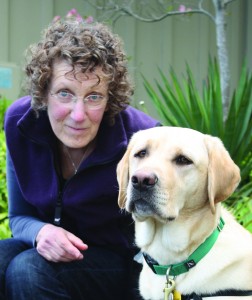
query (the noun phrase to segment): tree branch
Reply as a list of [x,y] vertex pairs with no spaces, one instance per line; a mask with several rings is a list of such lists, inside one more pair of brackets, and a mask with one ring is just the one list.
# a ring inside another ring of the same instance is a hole
[[[229,95],[230,83],[230,72],[228,55],[226,37],[226,26],[225,17],[227,6],[232,2],[237,0],[212,0],[215,10],[215,15],[212,14],[203,7],[203,3],[207,0],[198,0],[198,5],[194,5],[194,8],[187,8],[183,5],[178,10],[172,10],[167,12],[167,8],[162,0],[158,0],[158,9],[150,6],[148,12],[145,10],[149,3],[147,0],[142,2],[135,0],[121,1],[124,2],[120,5],[115,4],[116,0],[102,0],[102,6],[97,6],[90,2],[92,0],[86,0],[97,9],[110,12],[110,20],[112,17],[114,23],[122,16],[127,15],[143,22],[158,22],[170,16],[181,15],[203,14],[210,18],[214,22],[216,29],[216,40],[217,52],[220,69],[221,90],[222,98],[224,120],[226,120],[228,112],[230,99]],[[135,10],[133,10],[134,4],[136,5]],[[180,1],[183,3],[183,0]]]
[[[199,3],[198,8],[192,9],[185,11],[182,12],[177,10],[166,12],[168,13],[163,14],[160,16],[156,16],[154,15],[148,18],[149,17],[143,17],[138,14],[133,12],[134,11],[130,8],[131,4],[135,1],[131,1],[127,3],[127,7],[120,6],[114,3],[116,2],[112,1],[103,1],[103,4],[99,6],[95,4],[91,0],[87,0],[87,2],[95,8],[101,11],[110,11],[110,12],[115,14],[116,12],[118,14],[122,13],[122,15],[128,15],[140,21],[144,22],[148,22],[148,23],[161,21],[167,17],[177,15],[182,15],[199,14],[203,14],[207,16],[215,23],[215,17],[202,7],[202,4],[204,0],[200,0]],[[117,20],[121,17],[117,15],[116,20]],[[236,1],[234,0],[226,0],[229,1]]]
[[125,8],[121,8],[120,10],[129,15],[133,17],[138,20],[145,22],[157,22],[162,20],[169,16],[180,15],[186,15],[193,14],[197,13],[207,15],[215,24],[215,19],[213,15],[210,14],[210,13],[203,9],[192,9],[184,12],[176,11],[168,12],[158,17],[146,18],[140,16],[132,11]]

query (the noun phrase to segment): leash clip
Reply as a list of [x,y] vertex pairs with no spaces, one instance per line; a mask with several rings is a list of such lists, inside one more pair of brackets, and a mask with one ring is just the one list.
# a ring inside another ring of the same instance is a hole
[[175,283],[174,279],[172,279],[169,275],[171,268],[170,266],[167,270],[166,275],[166,281],[165,286],[163,290],[164,294],[164,300],[173,300],[173,292],[175,288]]

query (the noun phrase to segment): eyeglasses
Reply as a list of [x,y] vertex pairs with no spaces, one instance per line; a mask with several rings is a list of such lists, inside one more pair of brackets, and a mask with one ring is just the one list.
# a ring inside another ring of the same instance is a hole
[[[106,99],[107,98],[103,96],[98,94],[93,93],[95,94],[91,94],[81,100],[87,105],[87,109],[94,110],[102,108]],[[66,91],[63,91],[63,90],[56,93],[54,93],[50,92],[50,95],[56,99],[61,103],[66,105],[74,103],[76,103],[78,99],[78,97]]]

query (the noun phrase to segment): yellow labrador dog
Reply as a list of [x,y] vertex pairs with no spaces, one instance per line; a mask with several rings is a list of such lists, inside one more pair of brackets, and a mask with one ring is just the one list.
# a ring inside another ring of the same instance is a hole
[[219,300],[252,299],[252,235],[236,222],[232,215],[219,203],[226,199],[236,188],[240,180],[240,174],[239,169],[232,160],[219,139],[190,129],[171,127],[159,127],[141,131],[135,134],[129,144],[128,148],[117,169],[117,176],[119,184],[119,206],[132,213],[135,223],[135,233],[136,243],[144,255],[143,268],[140,275],[139,284],[140,293],[144,299],[158,300],[165,299],[208,299]]

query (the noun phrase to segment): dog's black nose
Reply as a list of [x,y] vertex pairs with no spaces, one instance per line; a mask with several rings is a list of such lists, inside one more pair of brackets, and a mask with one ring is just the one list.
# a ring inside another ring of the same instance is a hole
[[143,191],[148,189],[154,187],[158,180],[157,176],[153,173],[144,171],[138,171],[132,176],[131,180],[132,184],[135,189]]

